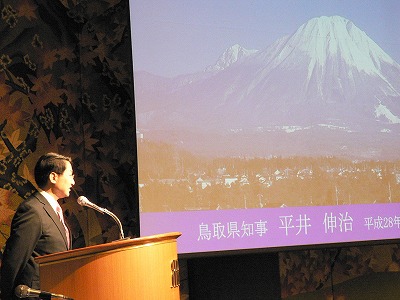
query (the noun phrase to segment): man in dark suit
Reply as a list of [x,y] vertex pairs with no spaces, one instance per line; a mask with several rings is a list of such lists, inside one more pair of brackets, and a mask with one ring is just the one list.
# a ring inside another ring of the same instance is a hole
[[19,285],[25,285],[34,289],[40,289],[39,274],[39,269],[37,264],[34,259],[39,256],[68,250],[70,247],[70,235],[68,229],[65,225],[63,218],[62,211],[57,214],[57,210],[61,209],[58,203],[58,200],[69,196],[71,188],[75,184],[71,158],[55,153],[48,153],[39,158],[34,170],[35,180],[39,188],[38,191],[21,203],[17,209],[12,221],[10,235],[7,241],[2,261],[1,270],[1,299],[6,300],[15,299],[15,288]]

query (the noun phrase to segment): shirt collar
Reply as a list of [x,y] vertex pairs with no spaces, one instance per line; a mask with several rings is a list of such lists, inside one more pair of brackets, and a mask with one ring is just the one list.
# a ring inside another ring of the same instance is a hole
[[40,194],[44,196],[51,206],[56,213],[57,211],[57,207],[60,206],[58,202],[55,198],[45,191],[38,189]]

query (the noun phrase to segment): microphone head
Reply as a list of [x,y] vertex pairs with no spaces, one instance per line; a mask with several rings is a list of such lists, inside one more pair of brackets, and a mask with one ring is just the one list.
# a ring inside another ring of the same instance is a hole
[[25,285],[18,285],[15,289],[15,295],[19,298],[25,298],[29,296],[29,287]]
[[77,202],[79,205],[88,207],[98,211],[99,212],[103,214],[106,212],[106,209],[102,208],[91,202],[84,196],[79,196],[77,200]]
[[91,202],[84,196],[79,196],[77,199],[77,203],[82,206],[86,206]]

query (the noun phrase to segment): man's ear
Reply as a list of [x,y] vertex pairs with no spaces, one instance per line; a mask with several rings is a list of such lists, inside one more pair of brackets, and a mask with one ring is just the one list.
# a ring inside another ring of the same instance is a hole
[[54,172],[51,172],[49,175],[49,182],[53,183],[54,184],[56,183],[58,176],[58,174]]

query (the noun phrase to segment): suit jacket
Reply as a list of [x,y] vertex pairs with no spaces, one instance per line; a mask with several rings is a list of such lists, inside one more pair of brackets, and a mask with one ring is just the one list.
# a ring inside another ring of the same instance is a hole
[[22,284],[34,289],[40,289],[39,274],[39,265],[33,260],[39,256],[68,250],[67,240],[64,227],[54,210],[45,198],[40,193],[36,193],[21,203],[17,209],[12,221],[10,235],[7,241],[3,256],[1,268],[1,300],[17,299],[14,292],[17,286]]

